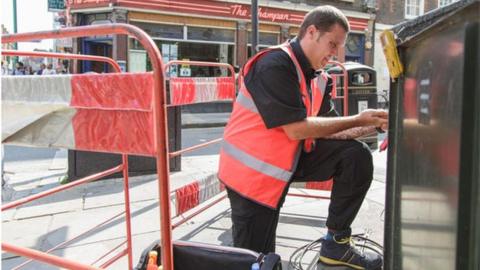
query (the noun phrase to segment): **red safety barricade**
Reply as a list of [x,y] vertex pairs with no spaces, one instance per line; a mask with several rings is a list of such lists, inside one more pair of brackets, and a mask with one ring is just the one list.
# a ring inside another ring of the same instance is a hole
[[[151,60],[153,72],[144,74],[98,74],[46,76],[26,76],[14,78],[2,77],[2,82],[14,87],[18,79],[31,85],[34,81],[38,87],[44,83],[54,83],[48,87],[44,87],[41,96],[30,88],[24,87],[24,95],[12,92],[1,97],[6,98],[11,105],[22,102],[36,109],[37,119],[32,119],[31,115],[27,115],[22,120],[34,121],[27,125],[17,124],[4,128],[9,136],[2,136],[5,142],[33,145],[53,145],[77,149],[122,153],[122,164],[118,166],[60,187],[18,200],[2,206],[3,211],[69,188],[93,181],[117,172],[123,172],[124,180],[125,215],[127,240],[119,246],[127,245],[99,267],[104,269],[123,256],[128,256],[128,269],[133,268],[128,183],[128,167],[127,154],[140,154],[156,157],[159,196],[160,200],[160,216],[170,217],[168,170],[166,128],[166,102],[164,98],[165,81],[160,52],[151,38],[140,29],[134,26],[125,24],[106,25],[84,26],[48,31],[7,35],[2,36],[2,43],[8,43],[47,39],[118,34],[128,35],[136,39],[142,44]],[[6,243],[2,243],[3,250],[61,267],[72,269],[98,269],[95,267],[70,261],[47,253],[19,247]],[[170,218],[161,219],[162,263],[164,269],[173,269]],[[33,52],[8,52],[12,55],[22,55],[90,60],[110,63],[118,73],[121,69],[114,60],[105,57]],[[53,136],[34,141],[27,139],[37,136],[24,136],[30,134],[40,135],[41,127],[50,126],[59,119],[69,123],[54,144],[49,144]],[[71,239],[55,247],[64,246]],[[25,102],[25,97],[34,103]],[[138,87],[138,81],[142,82],[142,87]],[[107,256],[103,255],[97,261],[101,260]],[[14,115],[18,120],[21,115]],[[135,91],[131,86],[137,86]],[[131,125],[136,125],[134,130]]]

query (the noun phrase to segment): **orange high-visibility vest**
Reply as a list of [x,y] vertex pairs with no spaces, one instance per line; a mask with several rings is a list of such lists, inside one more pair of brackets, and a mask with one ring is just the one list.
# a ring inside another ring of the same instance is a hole
[[[240,88],[231,116],[224,133],[224,140],[220,154],[219,170],[218,177],[225,185],[243,196],[263,205],[274,209],[278,207],[278,203],[294,172],[302,149],[301,140],[291,140],[284,131],[282,127],[267,129],[265,124],[243,81],[243,77],[248,73],[253,63],[273,49],[282,49],[292,60],[296,68],[303,102],[306,108],[307,116],[316,116],[319,112],[328,78],[325,72],[311,81],[312,97],[308,93],[306,81],[299,63],[294,54],[290,44],[287,43],[267,49],[259,53],[247,62],[242,71],[239,78]],[[303,149],[309,153],[313,148],[314,138],[304,140]]]

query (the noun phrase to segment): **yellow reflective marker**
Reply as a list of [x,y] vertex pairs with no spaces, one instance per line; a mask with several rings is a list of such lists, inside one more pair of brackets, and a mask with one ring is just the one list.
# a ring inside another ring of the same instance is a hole
[[393,32],[390,30],[385,30],[380,34],[380,39],[382,44],[383,50],[386,60],[390,76],[393,81],[400,76],[403,72],[403,66],[401,62],[398,54],[397,47]]

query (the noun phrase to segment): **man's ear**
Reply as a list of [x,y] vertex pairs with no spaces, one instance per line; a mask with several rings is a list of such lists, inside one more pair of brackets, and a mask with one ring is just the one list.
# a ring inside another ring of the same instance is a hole
[[316,31],[317,33],[317,28],[313,25],[311,25],[307,27],[306,31],[306,35],[311,39],[313,39],[315,35]]

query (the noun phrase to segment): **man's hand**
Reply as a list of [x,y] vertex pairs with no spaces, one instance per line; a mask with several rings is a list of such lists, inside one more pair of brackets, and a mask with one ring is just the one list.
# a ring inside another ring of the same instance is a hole
[[383,130],[387,130],[388,128],[388,112],[384,110],[372,109],[367,109],[356,115],[357,119],[358,122],[360,126],[374,126]]

